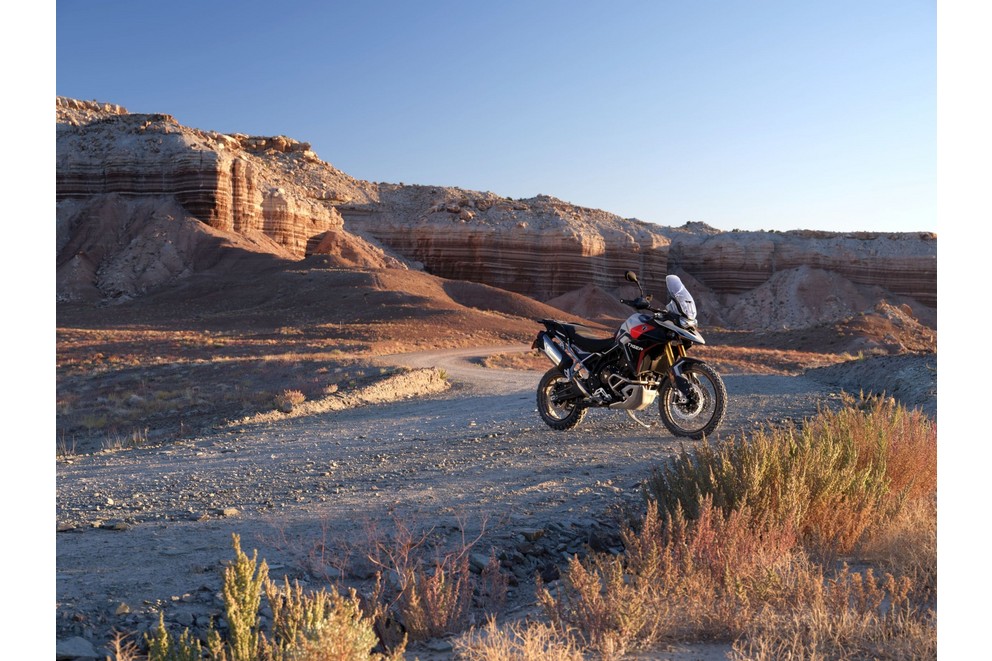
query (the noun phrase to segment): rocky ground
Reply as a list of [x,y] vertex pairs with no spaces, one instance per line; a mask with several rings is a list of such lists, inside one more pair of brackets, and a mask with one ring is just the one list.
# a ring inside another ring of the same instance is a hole
[[[639,485],[681,444],[659,428],[643,429],[618,412],[592,411],[580,427],[564,434],[548,431],[534,410],[534,390],[544,366],[522,353],[545,317],[594,324],[607,336],[626,313],[616,302],[624,270],[635,268],[657,296],[668,272],[680,273],[700,305],[707,343],[695,353],[725,373],[730,400],[722,435],[801,419],[842,400],[841,393],[881,392],[936,416],[936,236],[721,232],[697,223],[667,230],[541,196],[526,201],[451,188],[375,184],[356,180],[323,162],[301,141],[188,129],[167,115],[130,116],[121,107],[62,99],[57,101],[56,511],[57,515],[56,622],[60,658],[94,658],[115,629],[139,639],[163,612],[169,627],[201,633],[222,612],[217,590],[236,534],[269,561],[274,576],[289,575],[313,587],[331,582],[368,591],[377,558],[397,545],[397,535],[430,531],[420,550],[470,548],[477,572],[494,552],[512,588],[503,620],[531,611],[535,576],[552,583],[570,554],[616,550],[619,522],[643,506]],[[450,656],[451,641],[434,640],[411,651],[421,658]],[[187,196],[188,172],[199,172],[219,195]],[[882,275],[861,286],[864,259]],[[694,648],[693,659],[721,652]]]
[[[525,351],[527,346],[507,347],[452,349],[382,357],[377,362],[388,367],[433,368],[443,371],[451,387],[442,392],[382,403],[310,415],[227,426],[180,442],[63,458],[57,465],[56,633],[61,646],[77,645],[60,658],[96,657],[115,629],[140,638],[163,613],[170,628],[204,633],[213,617],[224,627],[219,591],[224,563],[233,557],[232,534],[239,534],[245,550],[257,549],[276,577],[287,576],[313,588],[332,583],[368,591],[377,566],[368,557],[393,548],[402,532],[424,533],[438,549],[457,549],[474,540],[471,559],[478,571],[494,552],[510,584],[503,620],[532,613],[535,576],[553,584],[570,554],[620,550],[616,532],[623,517],[642,511],[641,483],[657,465],[681,445],[662,428],[640,429],[619,412],[592,411],[579,428],[563,433],[546,429],[534,409],[534,390],[540,371],[484,368],[480,356]],[[755,426],[800,420],[870,382],[875,389],[894,376],[899,384],[880,389],[935,412],[935,358],[905,356],[813,371],[809,376],[726,373],[730,402],[721,435],[744,433]],[[411,659],[451,657],[451,640],[435,640],[410,647]]]

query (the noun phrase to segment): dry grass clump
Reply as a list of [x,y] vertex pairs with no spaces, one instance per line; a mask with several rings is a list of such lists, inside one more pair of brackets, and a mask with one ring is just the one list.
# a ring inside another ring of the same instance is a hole
[[467,628],[473,593],[474,583],[467,556],[447,555],[436,560],[428,570],[421,566],[407,569],[402,581],[403,587],[396,602],[396,608],[411,640],[422,640],[441,636]]
[[276,395],[274,402],[276,409],[282,412],[287,413],[291,412],[306,400],[306,396],[299,390],[293,389],[288,389]]
[[900,508],[892,518],[873,528],[859,546],[858,555],[861,561],[881,568],[896,575],[910,577],[913,583],[915,599],[923,603],[935,602],[937,591],[937,501],[936,496],[909,501]]
[[266,596],[273,612],[271,644],[263,635],[261,658],[279,661],[322,661],[328,659],[352,659],[379,658],[369,652],[380,642],[374,630],[374,615],[365,616],[355,590],[351,590],[346,598],[334,589],[305,594],[297,582],[291,586],[287,579],[282,589],[269,580],[265,585]]
[[740,660],[767,661],[797,661],[813,659],[937,659],[935,617],[932,611],[922,611],[910,603],[911,581],[905,577],[897,580],[890,573],[877,579],[870,568],[863,573],[854,572],[845,566],[836,577],[811,583],[800,608],[786,609],[767,607],[759,616],[749,620],[743,636],[734,643],[732,658]]
[[[874,400],[836,412],[824,412],[802,427],[759,433],[750,443],[738,440],[684,450],[653,477],[648,490],[648,511],[639,531],[623,528],[624,555],[592,555],[583,562],[573,557],[557,591],[539,588],[539,599],[554,626],[574,630],[583,647],[612,658],[668,640],[733,642],[737,658],[933,658],[935,643],[936,551],[936,429],[928,419],[888,401]],[[845,565],[835,570],[832,559],[855,553],[883,569],[878,579],[872,567],[856,572]]]
[[[485,531],[485,524],[475,539],[462,538],[454,547],[430,545],[431,530],[418,535],[405,523],[397,521],[394,535],[386,537],[372,531],[372,548],[369,558],[379,569],[379,581],[372,600],[389,619],[400,623],[411,641],[425,640],[464,631],[477,616],[494,615],[505,603],[508,582],[495,555],[491,553],[487,564],[473,572],[470,555]],[[389,587],[383,579],[384,574],[392,577]]]
[[[507,583],[493,554],[488,565],[475,573],[470,566],[469,552],[478,540],[463,542],[456,551],[436,554],[434,562],[425,562],[419,552],[428,536],[414,537],[409,528],[400,526],[397,536],[388,547],[382,539],[374,542],[370,554],[379,558],[379,564],[399,580],[396,587],[387,589],[381,570],[373,593],[361,599],[353,588],[343,596],[336,587],[305,592],[298,582],[278,584],[269,579],[267,563],[241,551],[239,535],[232,535],[235,557],[225,568],[222,592],[228,629],[224,637],[212,626],[204,642],[193,637],[187,629],[177,636],[168,632],[161,614],[157,631],[145,637],[148,661],[199,661],[205,653],[214,661],[320,661],[336,659],[383,661],[402,658],[408,640],[421,640],[464,631],[476,614],[492,617],[505,600]],[[139,657],[137,648],[120,636],[116,637],[117,661],[129,661]],[[262,628],[260,613],[263,597],[271,609],[271,623]]]
[[455,650],[459,657],[468,661],[582,661],[586,658],[577,641],[567,632],[562,631],[552,624],[541,622],[520,623],[499,627],[494,618],[489,618],[484,626],[478,629],[474,629],[454,641]]
[[625,526],[621,534],[626,549],[623,555],[596,554],[582,561],[573,556],[561,585],[555,592],[540,587],[539,600],[555,626],[576,631],[583,645],[611,658],[666,640],[733,640],[756,605],[788,598],[788,573],[793,569],[795,537],[789,530],[768,526],[756,528],[747,512],[725,515],[708,501],[703,504],[697,520],[691,523],[681,512],[660,514],[655,504],[651,502],[639,533]]

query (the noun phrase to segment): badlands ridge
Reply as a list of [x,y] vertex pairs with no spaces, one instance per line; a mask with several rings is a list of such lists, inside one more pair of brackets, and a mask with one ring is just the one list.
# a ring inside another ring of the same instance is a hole
[[665,274],[680,274],[700,304],[703,322],[728,329],[782,331],[834,323],[867,313],[926,334],[936,329],[937,240],[932,233],[831,233],[814,231],[766,232],[720,231],[697,221],[671,228],[578,206],[544,195],[516,201],[493,193],[434,186],[377,183],[357,180],[320,159],[308,143],[281,136],[259,137],[185,127],[168,114],[131,114],[121,106],[57,97],[57,301],[101,305],[132,300],[176,284],[196,274],[224,271],[253,258],[292,263],[319,256],[322,267],[365,270],[415,270],[450,280],[471,281],[513,292],[587,319],[604,320],[624,315],[614,296],[626,270],[638,271],[647,289],[663,297]]

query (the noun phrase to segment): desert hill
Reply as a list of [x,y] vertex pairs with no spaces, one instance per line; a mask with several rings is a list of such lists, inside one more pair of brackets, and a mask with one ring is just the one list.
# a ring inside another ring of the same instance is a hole
[[[544,195],[517,201],[490,192],[360,181],[321,160],[307,143],[283,136],[228,135],[184,126],[169,114],[131,114],[119,106],[59,97],[56,101],[57,301],[85,305],[131,301],[205,273],[217,278],[244,272],[246,265],[271,262],[306,269],[307,259],[320,254],[325,267],[411,274],[420,271],[446,279],[449,291],[473,281],[542,302],[580,317],[610,323],[625,313],[615,302],[625,270],[638,271],[647,289],[662,298],[666,273],[682,275],[698,302],[703,322],[714,328],[781,333],[846,323],[859,315],[878,315],[879,305],[897,306],[930,338],[936,328],[936,236],[928,233],[724,232],[695,221],[671,228],[575,205]],[[876,346],[918,346],[912,341],[874,342]],[[411,278],[386,278],[403,287]]]

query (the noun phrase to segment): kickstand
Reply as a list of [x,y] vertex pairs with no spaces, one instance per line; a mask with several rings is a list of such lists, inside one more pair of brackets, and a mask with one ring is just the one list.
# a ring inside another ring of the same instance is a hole
[[632,420],[641,426],[645,428],[649,429],[653,426],[650,424],[644,423],[635,416],[632,410],[627,409],[625,412]]

